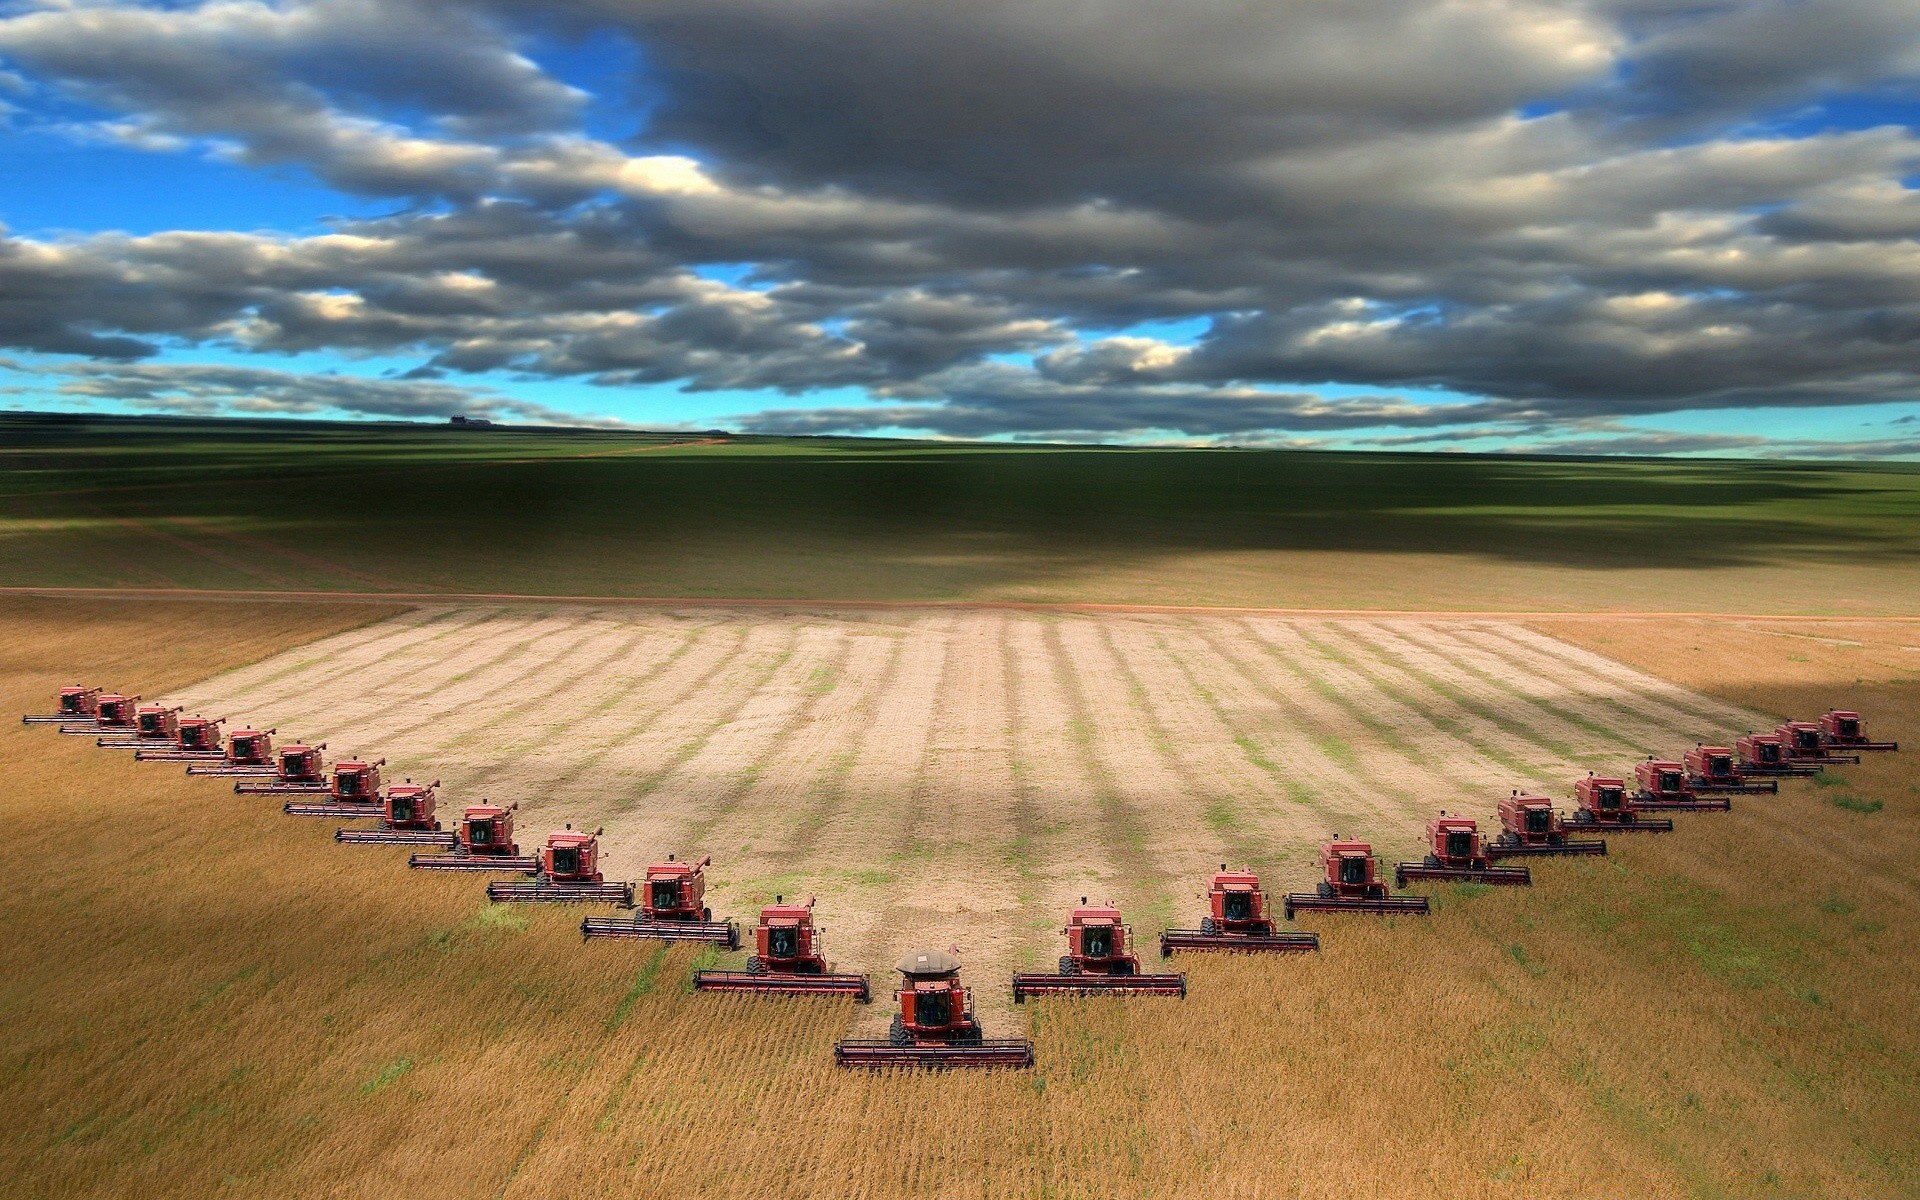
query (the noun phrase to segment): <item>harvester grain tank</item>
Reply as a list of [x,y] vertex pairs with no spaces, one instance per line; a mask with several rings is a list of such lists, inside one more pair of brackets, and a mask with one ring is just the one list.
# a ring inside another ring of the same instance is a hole
[[21,719],[23,724],[78,724],[96,720],[98,700],[104,689],[79,685],[69,685],[59,689],[56,698],[55,711],[47,714],[24,714]]
[[[279,748],[274,754],[272,774],[262,783],[236,783],[233,790],[240,794],[302,794],[328,791],[328,781],[322,755],[327,743],[290,743]],[[199,773],[195,767],[189,766],[188,773]],[[253,775],[251,771],[241,778]]]
[[[290,801],[283,807],[289,815],[348,818],[378,814],[381,803],[381,769],[385,760],[372,761],[349,759],[336,762],[324,788],[325,799],[317,802]],[[275,789],[272,785],[258,786],[236,785],[236,791],[264,794],[308,793],[317,790],[306,786]]]
[[119,749],[164,748],[174,745],[178,730],[181,706],[137,705],[134,720],[134,727],[130,733],[96,738],[96,745],[102,748]]
[[886,1039],[847,1039],[834,1046],[837,1065],[879,1068],[899,1066],[940,1068],[970,1066],[1030,1067],[1033,1062],[1032,1044],[1024,1039],[987,1039],[975,1018],[970,993],[960,980],[961,965],[955,954],[927,950],[910,953],[896,965],[904,980],[896,996],[899,1006]]
[[521,855],[513,836],[513,814],[518,805],[503,807],[484,803],[466,807],[456,830],[452,854],[415,854],[410,857],[408,866],[424,869],[521,873],[536,873],[542,864],[538,855]]
[[1629,799],[1635,811],[1729,811],[1732,806],[1727,796],[1701,796],[1692,788],[1683,761],[1657,760],[1650,757],[1634,766],[1637,789]]
[[135,712],[140,696],[111,693],[102,693],[96,697],[94,715],[90,718],[82,718],[77,721],[62,723],[59,727],[59,733],[69,735],[90,735],[131,736],[135,730]]
[[280,761],[274,751],[272,738],[278,729],[236,729],[228,738],[224,756],[220,762],[190,764],[186,769],[187,774],[221,777],[259,777],[279,774]]
[[1603,828],[1610,831],[1627,832],[1672,832],[1673,824],[1670,819],[1646,817],[1637,811],[1628,793],[1625,780],[1615,777],[1601,777],[1591,774],[1577,782],[1575,794],[1576,807],[1571,820],[1571,826],[1587,829]]
[[353,844],[389,844],[437,846],[451,848],[456,844],[457,836],[453,831],[443,829],[436,815],[438,780],[426,785],[415,784],[408,780],[388,787],[379,807],[380,824],[376,829],[339,829],[334,836],[338,842]]
[[1111,901],[1103,905],[1092,904],[1083,896],[1079,905],[1071,909],[1063,933],[1067,940],[1067,953],[1058,958],[1058,973],[1015,973],[1012,983],[1014,1001],[1021,1004],[1029,996],[1072,994],[1167,995],[1184,997],[1186,991],[1184,974],[1142,974],[1133,943],[1131,928],[1125,924],[1119,908]]
[[634,938],[717,943],[730,950],[739,948],[738,928],[732,920],[715,921],[705,902],[706,868],[712,864],[710,855],[690,864],[670,854],[666,861],[648,866],[640,892],[641,905],[632,918],[587,918],[582,921],[581,931],[584,938]]
[[1779,786],[1777,779],[1749,778],[1738,765],[1733,747],[1697,745],[1683,755],[1683,764],[1689,786],[1697,793],[1750,794],[1776,794]]
[[1523,794],[1516,790],[1498,805],[1502,831],[1487,848],[1488,856],[1495,861],[1505,857],[1545,856],[1605,855],[1608,849],[1604,840],[1577,839],[1569,837],[1565,822],[1548,797]]
[[1421,863],[1404,862],[1396,865],[1396,887],[1405,888],[1409,880],[1470,882],[1502,886],[1526,886],[1531,884],[1530,873],[1526,867],[1495,866],[1486,843],[1473,819],[1451,816],[1442,811],[1438,817],[1428,822],[1426,827],[1427,853]]
[[1382,915],[1404,914],[1425,915],[1431,910],[1425,896],[1398,896],[1391,894],[1385,882],[1377,878],[1377,864],[1369,843],[1341,838],[1336,836],[1320,848],[1323,875],[1314,893],[1289,893],[1284,900],[1285,915],[1290,921],[1298,911],[1352,912]]
[[1303,952],[1319,950],[1318,934],[1277,931],[1257,875],[1250,870],[1231,871],[1224,862],[1212,877],[1205,895],[1209,910],[1197,929],[1165,929],[1160,936],[1160,954],[1166,958],[1176,950],[1210,950],[1288,952]]
[[171,745],[163,747],[143,747],[136,750],[135,758],[140,761],[162,761],[220,763],[226,760],[220,728],[227,718],[207,718],[198,715],[178,718],[176,731]]
[[1821,769],[1819,765],[1794,760],[1786,740],[1776,733],[1750,733],[1736,739],[1736,751],[1739,758],[1739,769],[1744,774],[1776,777],[1813,775]]
[[633,883],[605,881],[599,868],[599,830],[592,834],[573,831],[569,824],[565,830],[550,833],[540,851],[538,873],[533,881],[491,882],[486,890],[490,901],[505,903],[543,902],[560,903],[608,903],[631,909],[633,905]]
[[1818,719],[1822,740],[1830,749],[1851,752],[1891,752],[1899,750],[1896,741],[1876,741],[1868,738],[1862,719],[1858,713],[1850,710],[1830,710]]
[[1784,743],[1791,760],[1802,765],[1821,766],[1835,764],[1857,764],[1860,760],[1858,753],[1848,752],[1828,745],[1823,736],[1820,722],[1790,721],[1779,725],[1774,732]]
[[753,934],[753,948],[743,971],[695,970],[692,980],[697,991],[731,991],[770,995],[808,995],[849,996],[863,1004],[870,1000],[869,980],[865,974],[836,973],[824,954],[824,927],[816,925],[813,918],[814,899],[810,897],[803,903],[788,903],[778,894],[773,904],[763,907]]

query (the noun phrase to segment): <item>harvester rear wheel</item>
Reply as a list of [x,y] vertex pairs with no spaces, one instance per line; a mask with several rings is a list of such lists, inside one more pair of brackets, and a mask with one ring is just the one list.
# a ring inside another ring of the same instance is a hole
[[766,974],[767,970],[764,960],[757,955],[747,957],[745,968],[746,974],[757,976]]

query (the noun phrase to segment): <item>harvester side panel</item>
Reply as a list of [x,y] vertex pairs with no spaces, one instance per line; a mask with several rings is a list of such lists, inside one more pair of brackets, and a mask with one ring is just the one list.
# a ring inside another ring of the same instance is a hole
[[894,1067],[935,1069],[969,1067],[1030,1068],[1034,1061],[1032,1044],[1024,1039],[985,1039],[971,1044],[955,1044],[896,1046],[885,1039],[848,1039],[835,1044],[835,1061],[838,1066],[877,1069]]
[[1186,994],[1186,983],[1184,974],[1095,975],[1079,974],[1016,973],[1011,981],[1014,1003],[1022,1003],[1030,996],[1065,995],[1169,995],[1183,998]]
[[582,938],[614,938],[709,942],[719,944],[730,950],[739,949],[739,931],[735,921],[666,921],[616,918],[588,917],[581,922]]
[[695,991],[733,991],[767,995],[805,995],[850,996],[861,1004],[871,1001],[869,977],[861,974],[755,974],[733,971],[697,970],[692,977]]

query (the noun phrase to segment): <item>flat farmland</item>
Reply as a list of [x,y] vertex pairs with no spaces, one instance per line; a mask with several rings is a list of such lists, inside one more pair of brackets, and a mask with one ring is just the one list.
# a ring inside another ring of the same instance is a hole
[[[1315,843],[1333,831],[1370,838],[1386,858],[1417,856],[1421,823],[1441,808],[1490,818],[1494,800],[1516,786],[1563,797],[1585,770],[1623,771],[1640,755],[1767,724],[1761,715],[1676,686],[1552,637],[1506,621],[1273,619],[1235,616],[1063,615],[957,610],[912,613],[429,607],[336,635],[172,693],[170,701],[328,743],[332,755],[384,756],[391,776],[442,780],[447,808],[484,799],[518,805],[522,845],[563,824],[604,829],[608,878],[632,878],[667,852],[715,855],[715,912],[745,918],[776,893],[816,895],[842,964],[880,972],[911,947],[958,945],[975,970],[982,1011],[1009,1018],[1004,973],[1052,960],[1064,911],[1081,894],[1120,899],[1142,934],[1197,919],[1203,876],[1221,860],[1253,865],[1275,890],[1312,886]],[[400,848],[345,852],[403,859]]]

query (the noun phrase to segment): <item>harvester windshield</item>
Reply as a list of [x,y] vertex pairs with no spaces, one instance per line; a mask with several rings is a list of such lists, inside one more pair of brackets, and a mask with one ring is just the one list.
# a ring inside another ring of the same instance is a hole
[[491,845],[494,840],[494,824],[490,819],[471,822],[468,827],[469,844],[474,846]]
[[361,795],[364,790],[365,778],[363,772],[341,772],[338,782],[338,791],[341,796],[354,796]]
[[1253,898],[1251,892],[1241,891],[1226,892],[1223,898],[1223,916],[1228,920],[1238,921],[1253,919]]
[[789,926],[777,926],[768,929],[768,952],[771,957],[782,958],[790,958],[797,957],[799,952],[799,931],[797,927]]
[[1770,763],[1779,761],[1780,756],[1780,747],[1776,744],[1769,742],[1757,745],[1757,757],[1758,761]]
[[1526,832],[1543,834],[1551,832],[1551,811],[1545,808],[1536,808],[1527,810],[1524,819]]
[[1838,732],[1841,737],[1848,738],[1858,737],[1859,731],[1859,722],[1856,718],[1842,717],[1836,723]]
[[1816,749],[1819,744],[1818,732],[1814,730],[1800,729],[1794,731],[1794,739],[1796,747],[1802,749]]
[[1714,755],[1709,758],[1709,769],[1714,776],[1724,776],[1732,773],[1732,761],[1730,757],[1725,755]]
[[553,874],[563,875],[578,874],[580,865],[580,851],[573,847],[554,847],[551,852]]
[[1658,776],[1659,787],[1662,792],[1679,792],[1682,788],[1682,781],[1680,773],[1676,771],[1661,771]]
[[944,988],[916,993],[915,1020],[917,1024],[930,1027],[943,1027],[951,1023],[951,989]]
[[150,734],[158,734],[162,727],[162,719],[159,713],[142,713],[138,719],[139,727],[144,732]]
[[1469,831],[1455,829],[1447,831],[1445,842],[1446,852],[1449,857],[1462,858],[1471,856],[1473,836]]
[[1598,789],[1598,805],[1600,809],[1610,811],[1622,808],[1624,793],[1622,788],[1609,787]]
[[1368,882],[1368,861],[1360,856],[1345,856],[1340,859],[1339,874],[1340,881],[1345,884],[1364,884]]
[[410,796],[394,796],[391,801],[391,816],[396,821],[406,821],[414,819],[415,811],[415,800]]
[[657,910],[678,908],[679,894],[678,882],[674,880],[654,880],[651,885],[651,907]]

